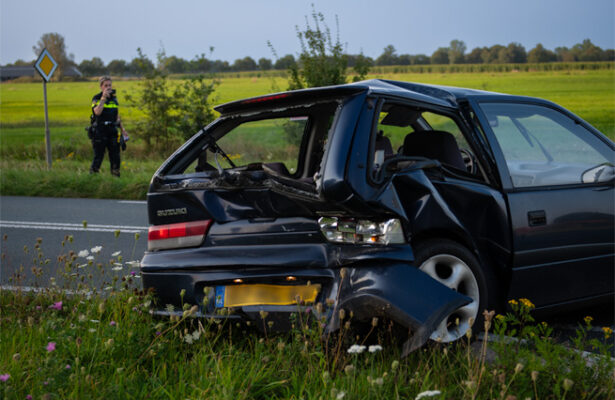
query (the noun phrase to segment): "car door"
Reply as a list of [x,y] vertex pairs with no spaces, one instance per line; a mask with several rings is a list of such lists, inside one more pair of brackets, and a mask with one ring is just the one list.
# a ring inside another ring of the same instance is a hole
[[482,101],[476,104],[482,111],[481,122],[496,156],[508,201],[513,244],[512,275],[509,298],[528,298],[539,307],[570,301],[584,300],[611,295],[614,291],[614,167],[613,143],[578,118],[550,104],[512,101]]

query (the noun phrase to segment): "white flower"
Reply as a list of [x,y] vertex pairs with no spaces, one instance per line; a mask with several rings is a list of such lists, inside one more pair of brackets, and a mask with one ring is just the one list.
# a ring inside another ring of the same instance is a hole
[[192,337],[194,341],[198,341],[200,337],[200,332],[196,330],[192,333]]
[[120,266],[116,266],[111,269],[114,271],[119,271],[123,269],[121,265]]
[[78,256],[79,257],[83,258],[87,258],[89,255],[89,251],[86,249],[87,250],[83,250],[79,251]]
[[113,288],[112,286],[108,286],[104,288],[105,291],[109,291],[113,289]]
[[92,255],[86,257],[86,259],[90,261],[93,261],[94,260],[94,256],[90,256]]
[[127,265],[131,267],[139,267],[140,265],[140,261],[136,260],[132,260],[134,261],[130,261],[126,262]]
[[96,329],[92,328],[91,328],[87,330],[91,333],[95,333],[96,331]]
[[93,254],[98,254],[102,250],[102,246],[96,246],[94,247],[90,250]]
[[427,391],[419,393],[415,398],[415,400],[419,400],[423,398],[432,397],[440,395],[442,393],[438,390],[434,390],[432,391]]
[[359,354],[363,352],[366,348],[366,346],[362,345],[355,344],[353,345],[346,351],[350,354]]
[[346,394],[344,391],[342,391],[338,393],[336,397],[336,400],[340,400],[344,398]]
[[116,257],[120,255],[121,253],[121,251],[117,251],[113,253],[112,252],[112,257]]
[[189,334],[184,337],[184,341],[189,344],[192,344],[193,342],[193,337]]
[[95,323],[99,323],[100,321],[95,319],[91,319],[90,322]]
[[374,353],[378,351],[382,351],[382,346],[378,345],[370,345],[368,349],[368,350],[370,353]]

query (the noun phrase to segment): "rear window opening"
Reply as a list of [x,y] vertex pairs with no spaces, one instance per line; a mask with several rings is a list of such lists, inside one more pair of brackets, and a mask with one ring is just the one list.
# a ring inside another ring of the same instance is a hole
[[295,182],[303,186],[315,184],[314,177],[319,170],[330,130],[339,105],[338,100],[291,107],[287,109],[261,111],[223,117],[191,141],[178,157],[171,157],[170,164],[166,166],[166,177],[174,180],[223,178],[227,183],[234,184],[228,177],[245,176],[249,179],[235,179],[235,184],[247,186],[264,179],[259,173],[274,177],[291,184]]

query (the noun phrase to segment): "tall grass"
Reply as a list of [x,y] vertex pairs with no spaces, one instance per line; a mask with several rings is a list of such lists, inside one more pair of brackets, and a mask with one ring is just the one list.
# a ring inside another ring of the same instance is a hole
[[[515,301],[507,315],[488,314],[484,332],[487,340],[471,342],[471,334],[458,345],[432,343],[402,359],[400,347],[408,336],[386,322],[375,319],[366,329],[346,313],[341,331],[328,335],[323,332],[323,315],[330,311],[327,304],[299,308],[291,318],[292,330],[287,333],[274,333],[275,323],[265,312],[252,323],[193,318],[198,305],[186,304],[170,317],[155,317],[149,313],[155,305],[155,297],[139,289],[140,274],[137,266],[116,253],[108,261],[99,259],[97,249],[72,248],[72,237],[66,237],[63,253],[48,259],[42,253],[40,265],[58,270],[49,288],[29,291],[0,290],[0,396],[7,399],[44,398],[80,399],[93,398],[126,399],[359,399],[407,399],[422,398],[447,399],[611,399],[615,394],[615,362],[607,355],[612,346],[611,331],[605,328],[603,339],[586,339],[592,323],[588,316],[580,325],[572,348],[556,344],[547,325],[531,319],[532,304],[526,299]],[[599,353],[588,359],[578,350],[587,348]],[[93,274],[104,276],[103,282],[94,285]],[[40,240],[32,247],[41,253],[42,244]]]

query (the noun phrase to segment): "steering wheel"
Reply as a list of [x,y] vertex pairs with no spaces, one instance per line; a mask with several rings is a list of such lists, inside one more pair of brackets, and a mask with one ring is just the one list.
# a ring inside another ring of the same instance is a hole
[[468,172],[474,175],[477,171],[477,166],[476,161],[474,156],[469,150],[462,148],[461,147],[460,151],[462,158]]

